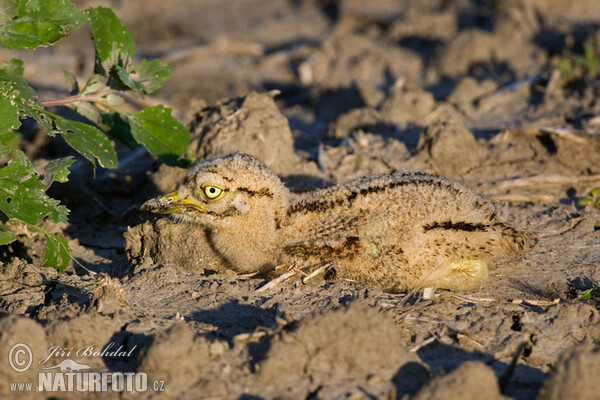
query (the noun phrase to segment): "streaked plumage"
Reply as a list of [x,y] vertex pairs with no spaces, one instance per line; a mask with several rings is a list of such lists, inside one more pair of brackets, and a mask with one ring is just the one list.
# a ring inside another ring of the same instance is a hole
[[297,265],[308,269],[331,262],[337,276],[392,291],[410,288],[432,286],[454,290],[467,290],[476,287],[487,275],[487,260],[498,257],[511,257],[536,242],[530,235],[516,230],[500,219],[494,204],[461,184],[444,178],[423,173],[398,173],[366,177],[345,184],[303,193],[293,193],[261,162],[247,154],[235,153],[206,160],[192,167],[177,191],[146,202],[142,207],[155,212],[174,214],[180,219],[204,225],[213,248],[230,268],[240,273],[264,271],[281,264]]

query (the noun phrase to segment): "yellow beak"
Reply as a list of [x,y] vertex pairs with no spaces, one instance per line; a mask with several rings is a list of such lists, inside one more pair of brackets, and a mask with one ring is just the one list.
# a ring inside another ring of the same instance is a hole
[[189,199],[180,199],[178,192],[175,191],[168,194],[149,200],[142,205],[140,209],[162,214],[181,214],[187,209],[192,209],[202,213],[206,212],[206,208],[203,206]]

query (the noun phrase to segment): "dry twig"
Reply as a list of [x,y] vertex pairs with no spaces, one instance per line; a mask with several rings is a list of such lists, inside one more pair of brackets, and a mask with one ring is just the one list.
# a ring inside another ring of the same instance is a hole
[[509,303],[523,305],[533,306],[538,307],[545,307],[555,305],[559,303],[561,299],[557,298],[551,301],[544,300],[526,299],[495,298],[477,297],[469,295],[460,294],[452,293],[447,293],[451,296],[463,300],[474,302],[486,302]]
[[300,272],[298,268],[294,265],[286,272],[280,276],[270,281],[263,286],[255,290],[255,293],[262,293],[266,291],[276,287],[281,283],[289,279]]

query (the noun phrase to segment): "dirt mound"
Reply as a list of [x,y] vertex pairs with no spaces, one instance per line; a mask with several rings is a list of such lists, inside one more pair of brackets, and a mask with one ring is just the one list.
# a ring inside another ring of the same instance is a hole
[[150,381],[161,380],[166,383],[165,392],[169,397],[178,398],[187,393],[188,397],[194,392],[192,388],[196,387],[203,395],[212,397],[225,396],[229,394],[227,382],[232,378],[233,367],[222,360],[222,354],[229,348],[227,344],[216,341],[211,343],[204,338],[196,335],[191,329],[182,322],[176,322],[168,329],[155,335],[151,344],[140,357],[138,371],[148,373]]
[[494,371],[481,362],[466,362],[454,370],[444,375],[435,377],[421,390],[411,399],[416,400],[430,400],[442,398],[450,400],[471,400],[484,399],[498,400],[507,398],[500,394],[500,389]]
[[157,218],[129,228],[124,235],[126,242],[125,247],[130,261],[135,264],[140,264],[148,257],[153,264],[173,265],[181,267],[189,271],[201,274],[207,271],[224,270],[224,264],[218,256],[212,249],[206,237],[204,228],[189,224],[178,224],[168,218]]
[[[38,322],[26,317],[14,315],[2,315],[0,318],[0,355],[3,362],[0,365],[0,379],[3,383],[0,387],[0,396],[7,398],[11,398],[11,393],[6,383],[11,382],[32,382],[37,381],[38,363],[44,359],[47,354],[49,346],[44,329]],[[32,363],[28,366],[28,361]]]
[[[358,394],[361,385],[369,392],[369,382],[388,382],[388,389],[392,390],[392,378],[397,375],[395,382],[400,393],[413,393],[426,381],[428,374],[427,370],[420,362],[419,358],[401,345],[399,327],[390,319],[373,310],[357,304],[353,304],[348,307],[308,317],[301,321],[293,332],[287,333],[271,343],[264,360],[259,363],[258,378],[260,384],[276,397],[278,393],[294,393],[300,397],[312,392],[326,398],[335,393],[342,394],[351,389]],[[339,341],[340,335],[345,338]]]
[[562,355],[556,365],[553,372],[548,377],[545,381],[538,398],[540,400],[556,400],[568,398],[594,398],[598,396],[597,380],[600,367],[600,351],[597,346],[587,345],[583,345],[569,350]]

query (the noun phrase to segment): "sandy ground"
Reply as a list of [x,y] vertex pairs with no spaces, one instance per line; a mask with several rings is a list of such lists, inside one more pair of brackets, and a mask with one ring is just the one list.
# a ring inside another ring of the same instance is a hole
[[[69,358],[101,372],[145,372],[151,381],[164,381],[165,393],[85,393],[87,398],[265,398],[530,399],[599,398],[596,381],[600,370],[600,296],[596,290],[586,302],[576,298],[600,280],[600,210],[577,202],[600,183],[600,83],[580,69],[569,80],[553,72],[560,57],[581,51],[586,42],[600,55],[600,7],[592,0],[439,1],[283,0],[274,1],[172,0],[132,2],[115,1],[78,3],[82,8],[94,3],[111,6],[135,36],[140,57],[159,57],[172,64],[172,77],[149,103],[162,102],[172,106],[195,135],[191,147],[200,158],[238,150],[258,156],[292,188],[308,190],[366,175],[399,171],[424,171],[454,178],[498,202],[508,221],[539,236],[538,247],[518,257],[491,265],[490,278],[470,294],[438,291],[429,299],[420,290],[391,294],[345,281],[292,279],[268,291],[257,292],[265,280],[236,277],[213,254],[202,230],[140,212],[139,205],[152,196],[172,190],[185,171],[164,166],[150,156],[119,147],[121,166],[115,171],[99,170],[94,179],[89,163],[81,161],[74,165],[70,182],[52,187],[50,192],[72,210],[69,224],[45,227],[68,238],[76,260],[63,275],[41,266],[44,238],[27,232],[0,253],[0,397],[14,396],[6,382],[37,382],[40,364],[51,348],[120,347],[128,354],[80,357],[56,354],[44,366]],[[93,65],[93,48],[84,27],[55,47],[24,53],[0,50],[0,61],[16,56],[25,60],[26,76],[44,98],[65,94],[61,70],[68,69],[85,79]],[[49,139],[33,126],[26,126],[24,149],[40,165],[71,150],[58,139]],[[12,345],[25,342],[32,350],[35,364],[25,373],[16,373],[7,362]],[[24,397],[76,398],[82,393],[30,393]],[[91,276],[82,266],[100,275]]]

